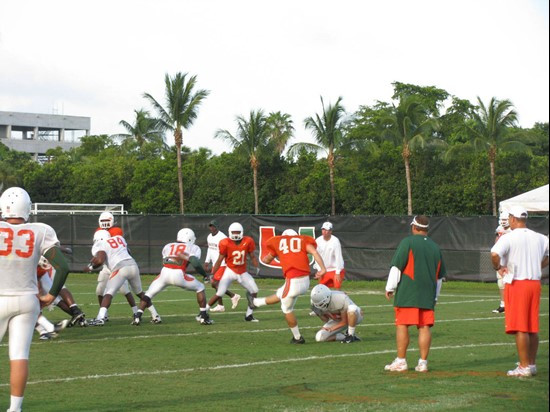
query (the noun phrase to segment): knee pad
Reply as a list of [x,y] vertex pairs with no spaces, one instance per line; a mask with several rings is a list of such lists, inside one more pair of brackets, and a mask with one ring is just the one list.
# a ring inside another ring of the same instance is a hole
[[349,313],[352,312],[358,313],[358,308],[354,303],[353,305],[349,305],[347,312]]
[[145,294],[144,294],[142,298],[142,300],[146,302],[147,306],[148,307],[152,305],[152,301],[151,301],[150,297]]

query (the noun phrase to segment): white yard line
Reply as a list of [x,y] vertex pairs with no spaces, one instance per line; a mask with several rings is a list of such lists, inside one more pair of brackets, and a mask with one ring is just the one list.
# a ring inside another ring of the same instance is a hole
[[[164,375],[184,373],[188,373],[227,369],[235,369],[287,363],[303,362],[332,359],[351,357],[360,357],[395,353],[395,348],[391,349],[359,353],[335,354],[319,356],[311,356],[285,359],[271,360],[233,364],[225,364],[206,367],[189,368],[168,370],[140,371],[135,371],[123,373],[88,375],[30,381],[26,385],[44,384],[47,383],[55,383],[101,379],[126,377]],[[475,344],[431,347],[431,350],[446,350],[467,349],[485,347],[514,346],[515,342],[497,342],[499,343]],[[549,340],[543,340],[539,344],[547,344]],[[0,387],[6,387],[10,384],[0,384]],[[410,348],[409,351],[417,351],[417,348]]]

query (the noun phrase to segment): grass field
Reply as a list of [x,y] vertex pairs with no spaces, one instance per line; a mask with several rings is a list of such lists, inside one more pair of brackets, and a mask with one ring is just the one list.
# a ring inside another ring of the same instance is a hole
[[[262,307],[255,312],[260,323],[244,322],[245,299],[243,290],[235,284],[233,289],[244,297],[236,310],[230,310],[230,301],[226,299],[226,313],[210,315],[215,322],[212,326],[200,326],[194,318],[198,311],[194,293],[170,287],[155,298],[155,305],[164,320],[160,325],[149,324],[150,315],[146,311],[141,327],[131,326],[131,311],[122,296],[117,296],[109,312],[110,320],[104,327],[69,328],[53,341],[39,341],[37,335],[31,348],[31,370],[24,403],[25,411],[177,411],[188,410],[203,411],[408,411],[461,410],[492,411],[511,410],[548,411],[549,287],[543,286],[538,376],[528,379],[507,378],[506,371],[513,368],[517,359],[513,337],[503,332],[503,316],[490,313],[498,304],[498,292],[495,284],[445,282],[437,311],[429,362],[430,372],[424,375],[413,371],[417,360],[416,332],[412,328],[411,346],[408,353],[409,372],[398,374],[385,373],[383,367],[396,356],[392,308],[383,295],[384,282],[346,282],[343,289],[365,310],[365,320],[356,330],[361,342],[351,344],[315,343],[314,336],[322,324],[317,318],[309,317],[309,297],[299,298],[296,311],[302,333],[307,341],[306,345],[289,345],[291,335],[278,306]],[[71,274],[68,281],[69,287],[89,318],[95,317],[98,308],[95,295],[96,275]],[[7,338],[0,346],[0,411],[9,405]],[[271,294],[280,284],[280,280],[259,280],[260,296]],[[58,309],[45,314],[53,321],[64,319],[65,315]],[[143,276],[144,288],[152,281],[153,276]],[[211,296],[213,290],[208,286],[206,295]]]

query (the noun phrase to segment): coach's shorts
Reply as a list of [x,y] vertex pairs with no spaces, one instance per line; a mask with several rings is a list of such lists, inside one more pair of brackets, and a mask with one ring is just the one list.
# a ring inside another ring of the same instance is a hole
[[414,325],[418,327],[429,326],[433,326],[435,322],[434,310],[417,308],[405,307],[395,307],[395,325]]
[[333,289],[340,289],[343,281],[345,277],[345,270],[340,271],[340,278],[338,281],[335,277],[336,273],[336,271],[329,271],[324,274],[319,281],[319,283]]
[[506,284],[504,294],[506,311],[505,312],[505,332],[511,334],[518,332],[533,333],[539,333],[539,311],[541,292],[540,280],[515,280],[510,284]]

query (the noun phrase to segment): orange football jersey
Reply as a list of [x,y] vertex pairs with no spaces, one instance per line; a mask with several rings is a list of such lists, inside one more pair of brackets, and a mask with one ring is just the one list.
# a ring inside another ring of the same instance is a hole
[[219,243],[219,250],[220,254],[224,255],[227,266],[234,272],[237,274],[241,274],[247,271],[247,253],[253,253],[256,248],[254,240],[248,236],[243,236],[243,237],[239,244],[229,238],[222,239]]
[[[118,236],[124,236],[121,228],[116,226],[114,226],[106,230],[110,233],[111,237]],[[96,232],[100,230],[104,230],[102,228],[98,227],[96,230]]]
[[[316,240],[309,236],[297,235],[293,236],[277,236],[270,238],[267,242],[266,246],[269,253],[274,256],[277,257],[281,264],[285,278],[289,275],[291,271],[296,270],[300,272],[310,272],[309,260],[307,250],[307,245],[310,244],[317,248]],[[290,275],[291,278],[296,276]]]

